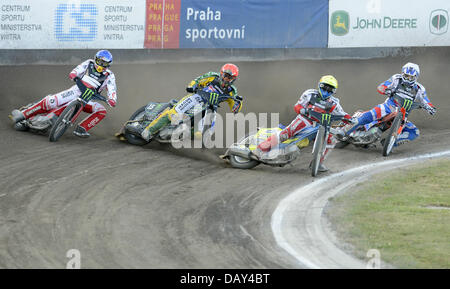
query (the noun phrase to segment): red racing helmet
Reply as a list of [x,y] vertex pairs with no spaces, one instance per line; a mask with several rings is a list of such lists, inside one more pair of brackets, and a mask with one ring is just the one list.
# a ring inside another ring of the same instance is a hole
[[239,74],[239,68],[235,65],[230,63],[226,63],[228,64],[223,65],[220,70],[220,80],[223,86],[228,86],[233,84],[233,83],[237,78]]

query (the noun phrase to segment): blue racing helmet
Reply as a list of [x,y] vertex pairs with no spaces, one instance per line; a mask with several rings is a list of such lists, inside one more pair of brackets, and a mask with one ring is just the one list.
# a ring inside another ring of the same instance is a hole
[[113,57],[111,53],[107,50],[101,50],[97,52],[94,59],[95,63],[95,67],[98,72],[103,72],[104,69],[108,68],[111,64],[113,60]]

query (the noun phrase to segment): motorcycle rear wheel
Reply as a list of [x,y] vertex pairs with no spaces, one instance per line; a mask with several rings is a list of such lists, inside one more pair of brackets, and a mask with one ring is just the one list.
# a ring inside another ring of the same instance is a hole
[[335,148],[340,149],[347,147],[350,143],[346,141],[340,141],[336,143]]
[[71,121],[72,119],[81,107],[82,105],[78,101],[74,101],[68,105],[60,115],[53,126],[49,134],[49,141],[51,142],[55,142],[64,134],[68,127],[72,124]]
[[[126,127],[124,130],[124,136],[130,144],[141,146],[142,146],[148,143],[147,141],[140,137],[127,131]],[[131,121],[132,121],[139,117],[145,110],[146,106],[142,106],[142,107],[137,110],[137,111],[133,113],[129,119]]]
[[250,169],[255,167],[261,163],[256,160],[250,159],[249,159],[234,155],[230,155],[229,159],[232,167],[242,169]]

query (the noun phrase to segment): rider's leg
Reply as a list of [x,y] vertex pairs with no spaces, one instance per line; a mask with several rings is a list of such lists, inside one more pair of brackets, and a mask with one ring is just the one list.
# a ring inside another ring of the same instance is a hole
[[385,116],[390,113],[391,113],[391,110],[388,104],[384,103],[376,106],[372,109],[364,113],[357,119],[358,123],[350,127],[349,128],[344,134],[349,135],[360,126],[370,123]]
[[172,118],[177,115],[177,112],[172,108],[170,109],[168,108],[155,119],[142,131],[141,136],[148,141],[154,135],[167,125],[171,123]]
[[264,152],[270,151],[270,149],[276,146],[280,142],[284,142],[298,133],[302,130],[312,125],[309,120],[306,119],[300,115],[296,115],[298,116],[291,122],[291,124],[284,129],[278,134],[274,134],[264,141],[258,145],[258,149]]
[[80,91],[76,85],[68,89],[56,94],[47,96],[42,99],[37,103],[30,107],[22,111],[13,111],[13,121],[17,122],[24,119],[28,119],[38,114],[41,114],[49,111],[55,108],[62,106],[68,102],[76,98],[80,95]]
[[142,131],[141,135],[145,140],[149,141],[152,136],[154,135],[167,125],[172,122],[172,119],[175,119],[196,106],[201,104],[202,98],[195,94],[193,95],[188,95],[184,97],[179,101],[178,100],[177,105],[170,109],[166,109],[159,117],[154,120]]
[[420,132],[418,128],[411,122],[407,121],[407,122],[401,133],[398,137],[396,142],[393,146],[397,146],[413,140],[417,138],[420,134]]
[[102,104],[95,102],[90,102],[84,107],[83,111],[91,114],[84,119],[84,120],[79,123],[73,133],[78,136],[81,137],[88,137],[89,135],[88,131],[94,127],[96,125],[105,117],[107,112],[105,108]]

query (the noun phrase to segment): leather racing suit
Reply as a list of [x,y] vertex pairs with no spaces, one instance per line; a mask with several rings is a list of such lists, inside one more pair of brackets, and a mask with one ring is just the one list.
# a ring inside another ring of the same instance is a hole
[[[87,87],[100,94],[106,88],[108,99],[114,103],[117,101],[115,76],[111,70],[107,69],[100,73],[94,68],[94,60],[88,59],[73,69],[69,75],[69,78],[73,80],[77,77],[81,79],[82,83]],[[37,103],[29,108],[23,111],[24,116],[27,119],[38,114],[44,113],[56,108],[63,107],[81,95],[81,92],[77,85],[73,85],[72,87],[56,94],[46,96]],[[84,107],[83,111],[89,113],[89,114],[79,125],[87,131],[89,130],[99,123],[106,115],[106,109],[102,104],[92,101],[91,101]]]
[[[306,128],[313,126],[317,122],[308,115],[308,109],[313,106],[318,105],[323,107],[327,106],[331,107],[330,112],[333,115],[345,116],[343,118],[350,121],[351,116],[345,112],[339,103],[339,99],[332,96],[325,100],[322,99],[318,90],[316,89],[307,89],[300,97],[297,103],[295,104],[294,109],[298,116],[284,129],[278,134],[273,135],[258,145],[258,149],[263,152],[267,152],[280,143],[285,141],[291,138]],[[327,146],[320,163],[325,159],[330,149],[332,149],[336,143],[330,132],[327,142]]]
[[[428,97],[424,86],[419,83],[416,83],[411,86],[403,82],[401,74],[395,74],[389,79],[382,83],[377,87],[377,91],[381,94],[388,96],[384,103],[378,105],[366,112],[357,119],[357,124],[350,128],[346,133],[348,135],[352,133],[357,128],[363,125],[375,123],[380,119],[394,111],[398,106],[397,102],[391,97],[395,94],[400,97],[409,99],[413,101],[421,103],[424,109],[430,112],[430,114],[434,114],[435,109]],[[398,137],[395,146],[415,139],[419,136],[420,132],[418,128],[413,123],[408,120],[402,132]]]
[[[215,72],[210,72],[198,77],[190,82],[186,90],[192,93],[187,95],[178,101],[176,105],[172,108],[168,108],[147,126],[141,134],[143,138],[148,140],[159,131],[167,125],[174,119],[180,119],[179,116],[185,114],[191,117],[190,112],[196,105],[201,105],[204,100],[199,95],[195,94],[195,91],[202,90],[213,93],[214,92],[220,94],[227,94],[231,96],[237,96],[237,89],[232,85],[223,87],[219,81],[220,75]],[[236,114],[242,109],[242,99],[236,100],[230,98],[226,100],[232,112]],[[210,103],[214,105],[219,103]]]

